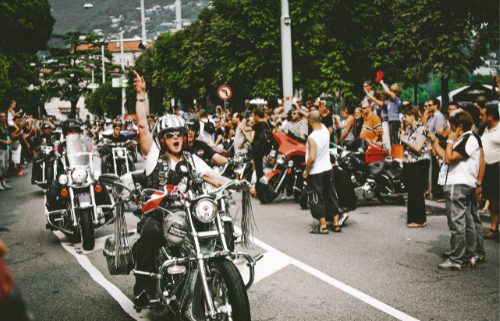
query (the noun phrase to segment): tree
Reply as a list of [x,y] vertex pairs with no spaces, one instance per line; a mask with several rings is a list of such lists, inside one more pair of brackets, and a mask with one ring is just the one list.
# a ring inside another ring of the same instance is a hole
[[103,116],[105,112],[110,117],[114,117],[121,114],[121,88],[113,88],[111,82],[105,82],[94,91],[85,98],[85,105],[87,109],[91,112],[96,115]]
[[[50,55],[47,67],[51,71],[45,75],[46,84],[50,97],[58,97],[62,100],[70,101],[71,107],[70,118],[76,118],[76,105],[80,97],[85,94],[90,92],[89,86],[91,83],[91,69],[96,68],[95,78],[98,82],[102,77],[102,71],[101,67],[102,61],[101,46],[105,44],[98,34],[74,31],[61,35],[53,35],[52,38],[62,40],[68,46],[64,47],[49,46]],[[109,62],[105,62],[106,77],[109,81],[112,77],[110,71],[120,67]],[[108,61],[112,61],[112,55],[109,51],[105,50],[105,56]]]

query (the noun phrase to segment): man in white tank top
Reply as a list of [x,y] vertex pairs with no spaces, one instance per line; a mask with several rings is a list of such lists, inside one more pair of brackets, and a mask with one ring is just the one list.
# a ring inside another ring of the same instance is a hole
[[321,117],[318,111],[311,111],[308,116],[308,122],[314,131],[308,137],[306,149],[306,167],[303,176],[307,181],[308,197],[312,216],[320,222],[320,226],[310,231],[313,234],[328,234],[329,232],[326,226],[326,215],[334,215],[334,232],[341,232],[341,228],[338,223],[339,213],[339,207],[334,182],[333,170],[330,161],[329,150],[330,134],[328,130],[321,122]]

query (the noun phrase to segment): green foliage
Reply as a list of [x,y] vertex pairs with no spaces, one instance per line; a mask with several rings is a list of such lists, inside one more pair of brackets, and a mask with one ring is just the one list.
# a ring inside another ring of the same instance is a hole
[[112,88],[112,83],[108,81],[101,85],[93,92],[85,98],[85,105],[88,110],[95,115],[102,116],[106,113],[108,117],[114,117],[121,114],[121,88]]
[[[80,97],[85,94],[90,92],[89,86],[92,80],[91,71],[95,67],[95,80],[102,81],[102,56],[101,47],[104,43],[102,38],[93,33],[83,33],[78,31],[74,31],[61,35],[53,35],[53,39],[59,39],[65,43],[65,47],[49,46],[50,56],[46,58],[51,62],[47,64],[47,68],[50,69],[50,73],[44,74],[48,91],[50,97],[58,97],[62,100],[71,101],[71,109],[70,118],[74,118],[76,114],[76,105]],[[109,62],[105,62],[105,69],[107,70],[105,74],[107,81],[112,78],[110,71],[120,67]],[[105,57],[112,62],[112,55],[109,51],[105,50]],[[80,37],[86,37],[82,41]]]

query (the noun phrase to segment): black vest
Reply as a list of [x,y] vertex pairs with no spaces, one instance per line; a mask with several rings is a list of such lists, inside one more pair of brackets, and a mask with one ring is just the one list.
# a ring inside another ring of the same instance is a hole
[[[158,189],[163,186],[168,185],[178,185],[183,176],[177,173],[175,168],[170,169],[165,154],[160,154],[157,164],[151,174],[145,177],[147,188]],[[191,154],[187,151],[183,151],[184,155],[188,161],[189,182],[196,178],[196,170],[193,158]]]

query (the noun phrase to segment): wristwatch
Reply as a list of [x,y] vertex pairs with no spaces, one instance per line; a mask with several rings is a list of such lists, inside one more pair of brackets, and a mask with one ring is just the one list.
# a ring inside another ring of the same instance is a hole
[[478,189],[479,188],[482,188],[482,184],[477,184]]

